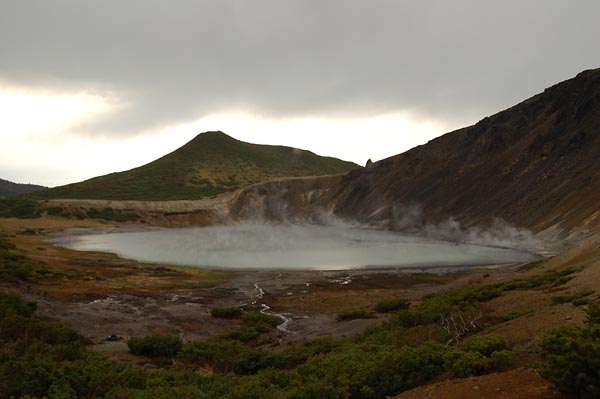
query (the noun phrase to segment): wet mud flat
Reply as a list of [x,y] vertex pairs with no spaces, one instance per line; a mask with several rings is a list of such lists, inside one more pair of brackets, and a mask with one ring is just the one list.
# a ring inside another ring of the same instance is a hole
[[[400,297],[416,300],[425,294],[454,286],[480,281],[487,273],[463,271],[451,273],[411,273],[404,271],[356,271],[233,272],[229,274],[226,281],[210,286],[187,289],[169,289],[165,287],[156,293],[137,293],[117,292],[91,299],[53,300],[41,299],[39,308],[41,313],[49,319],[59,321],[77,330],[100,352],[118,358],[127,352],[126,342],[128,338],[156,333],[178,335],[185,341],[195,341],[235,330],[240,324],[239,320],[222,319],[211,317],[210,310],[217,307],[241,307],[246,310],[257,310],[283,318],[284,322],[268,345],[273,346],[283,345],[289,342],[325,336],[348,336],[362,332],[365,328],[379,323],[388,317],[374,312],[375,304],[382,299]],[[341,322],[335,319],[340,312],[365,308],[372,316],[368,318]]]

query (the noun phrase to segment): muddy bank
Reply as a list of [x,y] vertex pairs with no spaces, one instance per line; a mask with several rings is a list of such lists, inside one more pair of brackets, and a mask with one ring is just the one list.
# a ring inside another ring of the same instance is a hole
[[217,319],[210,316],[211,308],[238,306],[248,310],[262,310],[269,314],[282,316],[287,323],[280,328],[277,343],[328,335],[345,336],[354,334],[373,324],[380,322],[381,317],[339,323],[335,317],[342,311],[363,308],[371,310],[380,299],[399,296],[416,299],[424,293],[433,292],[449,281],[459,285],[473,280],[479,274],[461,273],[438,275],[372,271],[368,272],[346,272],[262,272],[230,273],[226,281],[215,285],[190,289],[170,289],[166,286],[157,293],[113,293],[88,299],[59,300],[27,292],[27,296],[38,301],[40,312],[44,317],[61,322],[73,328],[96,344],[103,344],[106,338],[113,335],[126,339],[133,336],[143,336],[154,333],[179,335],[185,341],[194,341],[235,329],[239,325],[236,320]]
[[398,296],[417,298],[420,294],[439,289],[447,282],[468,283],[468,276],[478,275],[467,272],[428,274],[389,270],[353,271],[282,271],[226,272],[140,263],[106,253],[74,251],[52,245],[47,239],[61,234],[86,231],[82,228],[93,228],[99,231],[117,231],[138,229],[138,226],[44,219],[24,221],[12,219],[2,225],[2,233],[16,243],[21,253],[43,263],[50,272],[44,280],[29,282],[27,289],[7,282],[2,283],[4,289],[14,290],[39,303],[39,315],[45,318],[62,322],[78,331],[101,349],[117,353],[127,351],[123,345],[107,344],[105,339],[110,336],[122,337],[122,343],[130,336],[142,336],[152,333],[166,333],[179,335],[186,341],[196,340],[236,329],[238,321],[211,318],[210,311],[213,307],[244,306],[282,316],[288,321],[273,344],[325,335],[348,335],[361,331],[368,326],[379,322],[378,317],[348,322],[336,322],[335,317],[342,311],[359,308],[372,309],[379,299]]

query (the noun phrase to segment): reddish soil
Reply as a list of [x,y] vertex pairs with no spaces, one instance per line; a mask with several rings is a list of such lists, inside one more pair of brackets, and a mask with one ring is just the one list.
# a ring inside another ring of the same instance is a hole
[[540,377],[536,370],[527,368],[522,368],[500,373],[493,373],[483,376],[461,379],[452,379],[414,389],[395,397],[395,399],[475,399],[479,398],[486,399],[561,399],[566,398],[552,388],[547,381]]

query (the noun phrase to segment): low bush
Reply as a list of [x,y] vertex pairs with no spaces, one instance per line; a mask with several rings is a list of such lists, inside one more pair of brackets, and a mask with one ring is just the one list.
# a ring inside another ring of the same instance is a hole
[[569,294],[554,296],[551,299],[553,304],[571,303],[577,306],[588,304],[591,300],[587,296],[594,294],[595,290],[580,290],[576,292]]
[[0,314],[3,318],[7,318],[7,312],[11,312],[18,316],[25,318],[29,318],[33,315],[37,308],[37,304],[34,302],[27,301],[18,296],[13,294],[5,293],[0,292]]
[[375,308],[377,312],[382,313],[387,313],[407,309],[410,307],[410,302],[404,299],[400,298],[391,298],[382,300],[377,303]]
[[587,323],[590,324],[600,324],[600,305],[592,301],[589,305],[587,313]]
[[15,245],[4,239],[0,239],[0,276],[7,278],[15,278],[23,280],[26,280],[32,277],[35,270],[35,263],[30,258],[14,253]]
[[52,216],[65,216],[67,213],[65,209],[61,207],[55,206],[53,207],[49,207],[45,208],[45,211],[47,215]]
[[265,333],[271,331],[272,328],[266,324],[258,324],[260,325],[248,326],[243,327],[236,331],[231,332],[224,335],[224,337],[230,339],[239,341],[247,343],[256,339]]
[[339,313],[336,317],[337,322],[338,321],[344,321],[358,319],[362,319],[369,318],[370,316],[366,310],[351,310],[353,311],[348,311]]
[[551,287],[566,283],[571,277],[573,270],[567,270],[559,272],[548,272],[523,279],[516,279],[504,283],[483,285],[468,285],[455,289],[423,296],[420,304],[416,307],[397,311],[390,319],[390,322],[406,327],[435,323],[453,312],[466,311],[477,307],[481,302],[485,302],[497,297],[508,291],[523,289],[531,289],[551,286]]
[[510,311],[506,312],[503,312],[500,316],[501,321],[506,322],[517,318],[521,316],[522,314],[521,312],[517,311]]
[[462,345],[462,349],[456,348],[452,348],[446,353],[445,360],[446,367],[451,370],[459,377],[465,377],[479,375],[495,369],[507,366],[512,362],[514,354],[509,350],[509,346],[504,338],[496,334],[487,334],[489,335],[474,336],[464,341]]
[[139,217],[136,213],[119,211],[113,209],[108,207],[101,210],[95,209],[97,208],[92,208],[87,211],[87,217],[92,218],[101,219],[111,221],[124,222],[131,221],[135,221],[139,219]]
[[36,218],[40,216],[40,212],[37,206],[37,202],[33,200],[20,198],[0,198],[0,217],[8,218],[12,217],[19,218]]
[[572,277],[571,275],[576,271],[572,269],[568,269],[560,271],[552,271],[537,275],[532,276],[522,279],[517,279],[504,283],[496,284],[503,291],[507,291],[523,289],[531,289],[546,286],[555,287],[567,283]]
[[274,328],[283,323],[282,319],[276,316],[271,315],[262,313],[257,311],[243,313],[242,320],[250,324],[265,324],[270,326]]
[[478,352],[465,352],[459,351],[448,361],[449,368],[459,377],[468,377],[483,374],[491,369],[492,365],[491,359]]
[[14,244],[7,240],[0,238],[0,250],[12,250],[16,248],[15,244]]
[[273,356],[265,350],[252,348],[237,340],[216,337],[205,341],[191,343],[184,346],[179,357],[182,361],[211,369],[219,373],[234,373],[243,375],[256,373],[260,370],[273,367]]
[[211,309],[211,316],[215,318],[239,318],[243,315],[243,311],[240,308],[236,307],[217,307],[219,308],[215,308]]
[[514,352],[509,350],[500,350],[492,353],[490,357],[492,361],[492,366],[496,368],[500,368],[508,366],[512,364],[514,360]]
[[541,371],[541,375],[555,384],[559,390],[576,398],[589,399],[600,397],[600,375],[598,371],[600,367],[600,341],[599,306],[594,303],[589,308],[588,324],[582,328],[571,325],[566,325],[559,327],[546,336],[541,344],[545,354],[545,360]]
[[183,344],[180,338],[176,336],[155,334],[141,338],[131,338],[127,343],[131,353],[139,355],[154,357],[175,357],[181,349]]
[[485,356],[491,356],[495,352],[508,349],[508,344],[505,339],[501,336],[497,334],[487,334],[485,335],[479,335],[471,337],[467,339],[463,342],[462,346],[464,350],[473,352],[477,352]]

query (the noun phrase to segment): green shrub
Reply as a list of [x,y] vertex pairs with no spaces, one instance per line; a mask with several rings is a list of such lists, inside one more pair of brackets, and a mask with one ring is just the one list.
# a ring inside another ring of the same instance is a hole
[[600,397],[600,377],[598,373],[600,366],[600,326],[592,325],[584,328],[578,328],[574,326],[562,326],[555,330],[543,340],[542,345],[546,355],[544,365],[541,371],[542,376],[553,382],[561,392],[573,395],[578,398],[587,399]]
[[[381,398],[385,398],[426,383],[429,380],[438,375],[445,370],[444,354],[449,349],[437,343],[429,342],[417,347],[405,346],[395,349],[378,361],[375,369],[372,375],[368,376],[367,385],[373,393],[372,397]],[[365,397],[359,394],[352,397],[360,398]]]
[[217,318],[239,318],[243,315],[243,311],[240,308],[236,307],[217,307],[219,308],[215,308],[211,309],[211,316]]
[[488,301],[501,295],[507,291],[522,289],[530,289],[563,284],[571,278],[572,269],[559,272],[548,272],[523,279],[516,279],[504,283],[484,285],[468,285],[455,289],[423,296],[420,304],[416,307],[397,311],[390,319],[391,322],[405,327],[414,327],[418,325],[425,325],[439,322],[441,318],[458,311],[469,311],[477,308],[481,302]]
[[589,298],[588,298],[582,297],[584,298],[578,298],[571,301],[572,305],[577,306],[581,306],[588,305],[593,301]]
[[176,336],[155,334],[141,338],[131,338],[128,342],[129,351],[134,354],[155,357],[175,357],[182,347],[182,342],[180,338]]
[[571,269],[568,269],[560,271],[552,271],[537,275],[532,276],[522,279],[516,279],[505,283],[501,283],[497,285],[502,291],[507,291],[523,289],[531,289],[546,286],[555,287],[566,283],[573,277],[569,276],[575,271]]
[[271,330],[269,326],[265,324],[259,324],[261,325],[250,326],[244,327],[236,331],[226,334],[225,333],[225,338],[231,339],[243,342],[249,342],[256,339],[263,334]]
[[507,342],[503,337],[496,334],[489,334],[487,335],[475,336],[468,339],[463,342],[462,349],[454,348],[450,348],[445,355],[445,364],[447,368],[451,370],[459,377],[465,377],[483,374],[492,370],[507,366],[513,361],[514,354],[509,349]]
[[507,350],[500,350],[492,353],[490,357],[492,362],[492,366],[495,368],[499,368],[508,366],[513,363],[514,357],[514,352]]
[[242,319],[246,322],[252,324],[265,324],[270,326],[274,328],[283,323],[282,319],[276,316],[265,314],[257,311],[248,312],[243,314]]
[[273,367],[275,356],[264,350],[252,348],[237,340],[226,339],[217,337],[201,342],[195,342],[184,346],[180,355],[180,359],[186,362],[195,364],[200,366],[212,368],[216,372],[223,373],[252,374],[266,368]]
[[419,325],[431,323],[438,319],[441,313],[429,313],[425,307],[420,307],[416,309],[408,309],[402,310],[391,316],[390,321],[395,324],[405,327],[413,327]]
[[54,206],[56,207],[51,207],[45,208],[45,213],[46,211],[47,215],[54,216],[60,216],[65,214],[65,210],[61,207],[60,207]]
[[487,357],[491,356],[494,352],[508,349],[508,345],[504,337],[497,334],[489,334],[485,335],[480,335],[469,338],[463,342],[462,347],[467,351],[477,352]]
[[87,212],[87,216],[90,218],[94,218],[112,221],[123,222],[131,221],[135,221],[139,219],[139,216],[135,213],[129,212],[117,211],[109,207],[99,210],[95,208],[90,208]]
[[366,310],[351,310],[353,311],[349,311],[343,312],[337,315],[336,318],[337,321],[344,321],[358,319],[362,319],[369,318],[370,316]]
[[589,305],[587,318],[587,322],[590,324],[600,324],[600,305],[592,301]]
[[410,302],[405,299],[399,298],[391,298],[382,300],[377,303],[375,308],[377,312],[382,313],[387,313],[407,309],[410,307]]
[[29,279],[33,274],[35,267],[34,263],[30,258],[11,252],[15,249],[15,245],[5,240],[0,239],[0,276],[9,277],[15,277],[24,280]]
[[0,198],[0,217],[8,218],[12,217],[21,218],[35,218],[40,216],[40,212],[37,206],[37,202],[33,200],[26,199],[20,198]]
[[545,337],[541,344],[545,354],[541,375],[555,384],[560,391],[581,399],[590,399],[600,397],[600,355],[600,308],[597,304],[591,303],[588,312],[588,324],[583,327],[568,325],[560,326]]
[[0,250],[12,250],[16,248],[15,244],[14,244],[7,240],[0,238]]
[[586,297],[593,294],[596,291],[592,290],[580,290],[574,293],[556,296],[553,296],[551,299],[553,304],[571,303],[577,306],[588,304],[591,301]]
[[507,311],[509,312],[504,312],[500,315],[500,319],[504,322],[506,322],[517,318],[521,316],[522,314],[521,312],[517,311]]
[[466,377],[483,374],[491,369],[492,365],[491,359],[478,352],[464,352],[460,351],[456,355],[449,363],[451,369],[458,377]]
[[25,318],[29,318],[33,315],[37,308],[37,304],[35,302],[27,301],[18,296],[13,294],[5,293],[0,292],[0,315],[2,315],[9,311],[13,312],[17,315]]

